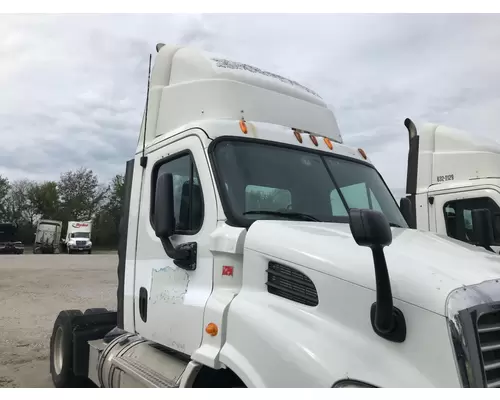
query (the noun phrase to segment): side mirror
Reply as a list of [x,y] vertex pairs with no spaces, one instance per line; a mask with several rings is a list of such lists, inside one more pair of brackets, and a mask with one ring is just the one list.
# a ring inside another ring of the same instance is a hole
[[472,218],[473,232],[474,238],[477,244],[478,245],[489,249],[490,246],[494,244],[494,237],[493,220],[492,215],[489,209],[477,209],[472,211]]
[[156,184],[155,205],[154,224],[156,236],[161,239],[168,240],[174,234],[175,230],[174,202],[173,183],[173,175],[168,173],[159,176]]
[[406,197],[404,197],[400,199],[400,210],[409,227],[413,229],[415,228],[414,223],[414,218],[412,204],[411,200]]
[[378,211],[366,209],[351,209],[349,213],[350,219],[350,228],[356,242],[359,246],[368,247],[375,249],[381,249],[386,246],[389,246],[392,242],[392,232],[389,224],[384,214]]
[[156,186],[155,201],[154,227],[156,235],[160,240],[167,254],[174,262],[178,267],[188,270],[196,270],[196,265],[197,247],[196,242],[182,244],[176,248],[172,243],[170,238],[175,232],[174,198],[173,183],[173,177],[171,173],[159,175]]
[[390,280],[383,248],[392,244],[392,232],[389,223],[384,214],[378,211],[366,209],[352,209],[349,211],[350,223],[350,228],[354,239],[359,246],[365,247],[369,247],[372,251],[375,273],[376,295],[376,302],[372,304],[370,315],[372,327],[376,334],[387,340],[399,343],[403,342],[406,337],[406,325],[403,313],[397,308],[393,306],[393,300]]

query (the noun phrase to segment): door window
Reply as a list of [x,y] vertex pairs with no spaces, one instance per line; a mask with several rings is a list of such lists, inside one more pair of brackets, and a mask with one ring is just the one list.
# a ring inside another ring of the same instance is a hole
[[489,209],[492,215],[493,221],[495,244],[500,244],[500,207],[491,198],[485,197],[475,198],[450,201],[444,204],[443,208],[447,234],[449,236],[459,240],[471,243],[475,243],[473,229],[472,210],[481,209]]
[[172,158],[163,163],[156,166],[153,172],[153,185],[151,197],[151,221],[154,221],[154,216],[156,185],[159,177],[163,174],[169,173],[173,175],[174,197],[174,212],[176,228],[176,233],[181,234],[194,234],[198,232],[202,226],[204,207],[202,192],[199,178],[194,161],[190,153],[184,153],[183,155]]

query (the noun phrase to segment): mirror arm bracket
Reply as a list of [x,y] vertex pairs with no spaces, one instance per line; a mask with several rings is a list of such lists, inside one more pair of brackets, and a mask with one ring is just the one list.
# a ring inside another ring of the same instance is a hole
[[165,251],[170,258],[173,259],[175,265],[183,269],[191,271],[196,270],[197,248],[197,242],[191,242],[182,244],[176,248],[169,239],[161,239],[161,242]]
[[493,250],[491,246],[487,245],[485,246],[483,246],[486,250],[492,252],[496,254],[497,253]]
[[377,306],[376,302],[372,304],[370,311],[370,318],[372,327],[375,333],[379,336],[389,341],[397,343],[401,343],[405,341],[406,337],[406,323],[404,315],[402,311],[398,308],[394,306],[392,310],[392,329],[388,331],[381,331],[377,326],[376,322]]
[[392,342],[401,343],[405,341],[407,331],[405,317],[401,310],[394,306],[389,276],[385,257],[382,246],[374,246],[372,249],[373,258],[375,266],[376,290],[377,301],[371,305],[370,318],[374,332],[381,337]]

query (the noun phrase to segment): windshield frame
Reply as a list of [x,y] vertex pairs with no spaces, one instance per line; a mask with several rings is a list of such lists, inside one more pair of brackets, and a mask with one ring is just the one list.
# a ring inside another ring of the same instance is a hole
[[[402,228],[408,228],[407,222],[404,217],[397,202],[382,176],[373,164],[366,161],[339,154],[327,152],[322,150],[299,146],[270,140],[245,137],[229,136],[220,136],[214,139],[208,146],[208,152],[209,160],[214,176],[218,192],[226,218],[226,222],[229,226],[248,228],[255,222],[263,219],[249,219],[234,213],[228,194],[225,188],[218,170],[217,159],[215,152],[216,146],[222,142],[242,142],[253,143],[301,151],[319,155],[322,159],[342,202],[348,212],[350,208],[345,198],[328,166],[327,166],[323,157],[345,160],[363,165],[372,169],[378,176],[391,197],[405,224]],[[344,217],[335,217],[333,223],[349,223],[349,216]]]

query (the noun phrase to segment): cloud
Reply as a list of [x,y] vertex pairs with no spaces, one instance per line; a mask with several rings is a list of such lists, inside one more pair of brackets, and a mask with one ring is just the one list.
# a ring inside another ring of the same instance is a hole
[[350,15],[346,14],[268,15],[249,14],[233,15],[146,15],[40,15],[0,16],[0,137],[3,143],[0,158],[0,173],[12,178],[57,179],[61,172],[83,166],[94,169],[103,180],[123,171],[125,162],[134,153],[145,100],[148,55],[158,42],[194,45],[290,78],[316,91],[334,107],[345,142],[365,149],[391,187],[404,188],[408,139],[403,124],[405,118],[442,123],[494,138],[500,121],[500,76],[500,52],[494,51],[500,41],[500,17],[496,15],[423,14],[419,15]]

